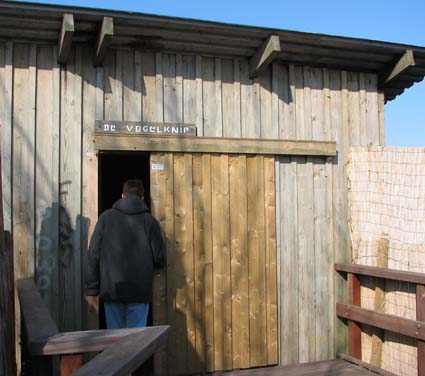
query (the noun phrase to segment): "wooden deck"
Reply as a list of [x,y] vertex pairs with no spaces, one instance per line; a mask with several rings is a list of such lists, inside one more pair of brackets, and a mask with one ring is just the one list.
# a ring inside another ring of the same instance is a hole
[[336,359],[338,360],[325,361],[288,366],[280,367],[273,367],[261,368],[215,373],[212,375],[217,376],[260,376],[264,375],[269,376],[295,376],[300,375],[313,376],[353,376],[357,375],[372,376],[377,376],[377,373],[373,372],[354,364],[342,359]]

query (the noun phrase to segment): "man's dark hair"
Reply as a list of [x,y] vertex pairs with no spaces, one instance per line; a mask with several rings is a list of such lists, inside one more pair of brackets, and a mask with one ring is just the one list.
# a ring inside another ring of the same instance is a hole
[[140,197],[143,197],[144,193],[144,187],[143,182],[139,179],[128,179],[123,185],[123,192],[124,196],[132,195],[136,195]]

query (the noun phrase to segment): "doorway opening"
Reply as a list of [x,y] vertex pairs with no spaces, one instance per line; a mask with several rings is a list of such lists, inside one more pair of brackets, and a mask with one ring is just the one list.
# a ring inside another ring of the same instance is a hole
[[[145,191],[144,198],[146,204],[150,208],[150,152],[120,152],[110,151],[99,153],[98,176],[98,212],[99,216],[106,210],[110,209],[116,201],[121,198],[123,183],[129,179],[142,179]],[[99,329],[106,329],[106,321],[103,302],[101,302],[99,309]],[[148,317],[147,326],[152,325],[151,306]]]
[[99,201],[99,206],[98,210],[99,215],[106,210],[111,208],[115,201],[121,198],[122,188],[124,182],[129,179],[140,179],[144,182],[145,193],[144,195],[146,204],[150,209],[150,173],[149,169],[150,153],[146,152],[100,152],[99,159],[99,189],[98,193]]

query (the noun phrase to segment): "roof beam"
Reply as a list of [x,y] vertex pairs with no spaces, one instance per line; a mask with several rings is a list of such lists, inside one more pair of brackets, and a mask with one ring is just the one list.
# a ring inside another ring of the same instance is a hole
[[391,70],[384,82],[384,85],[388,83],[394,79],[410,67],[416,66],[415,65],[415,61],[414,57],[413,52],[412,50],[406,50],[405,52],[397,62]]
[[66,65],[70,53],[73,35],[75,30],[74,27],[74,19],[72,14],[64,14],[62,22],[62,27],[59,39],[58,46],[59,50],[58,57],[58,63],[62,65]]
[[97,66],[102,65],[107,52],[107,50],[110,44],[114,33],[113,18],[111,17],[103,17],[102,23],[99,31],[96,43],[95,50],[95,56],[94,65]]
[[275,35],[270,35],[266,41],[263,44],[251,58],[249,63],[250,73],[250,77],[252,78],[259,75],[273,60],[276,55],[281,51],[280,45],[280,41],[279,36]]

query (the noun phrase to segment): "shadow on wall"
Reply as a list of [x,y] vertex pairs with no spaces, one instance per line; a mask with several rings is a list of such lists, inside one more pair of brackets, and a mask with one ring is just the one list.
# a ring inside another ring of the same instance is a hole
[[[74,280],[78,278],[83,281],[84,270],[80,269],[75,263],[81,260],[81,264],[85,266],[85,251],[80,256],[75,253],[81,251],[81,249],[87,249],[88,237],[88,231],[90,223],[89,219],[77,214],[74,225],[72,222],[69,213],[63,206],[56,202],[50,206],[43,209],[40,217],[41,225],[39,235],[37,240],[38,246],[37,248],[38,252],[36,256],[37,264],[35,279],[39,290],[42,297],[49,309],[53,318],[60,328],[68,316],[74,313],[67,313],[67,309],[72,306],[72,300],[79,297],[83,300],[82,294],[83,290],[79,291],[75,291],[75,285]],[[80,270],[81,270],[81,276],[73,275]],[[80,316],[83,314],[84,310],[80,312]]]

